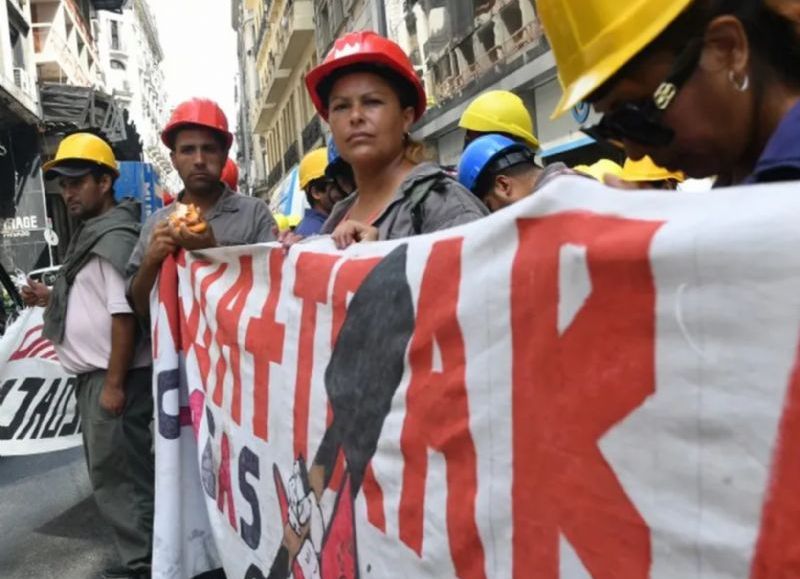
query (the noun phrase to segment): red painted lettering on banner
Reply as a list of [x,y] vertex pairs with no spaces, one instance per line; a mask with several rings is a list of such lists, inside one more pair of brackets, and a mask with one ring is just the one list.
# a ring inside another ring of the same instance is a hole
[[328,287],[333,268],[339,258],[333,255],[305,253],[300,256],[296,265],[296,276],[294,288],[294,295],[302,300],[302,310],[298,352],[297,375],[294,406],[294,451],[296,456],[308,457],[308,428],[310,405],[310,394],[314,357],[313,347],[316,330],[317,312],[317,305],[327,303]]
[[[211,367],[209,351],[212,341],[212,334],[207,325],[203,334],[202,343],[198,340],[198,335],[201,318],[207,306],[207,296],[208,288],[222,277],[227,269],[227,264],[222,264],[203,278],[199,285],[199,291],[192,295],[191,311],[188,317],[184,314],[181,301],[181,318],[183,322],[181,337],[183,353],[188,356],[190,350],[194,348],[198,364],[200,376],[205,390],[208,391],[207,382]],[[197,288],[200,269],[211,267],[210,263],[202,261],[195,261],[190,268],[190,288]]]
[[776,579],[788,577],[795,577],[800,569],[800,498],[797,493],[800,486],[800,453],[798,449],[800,442],[800,350],[790,381],[780,426],[766,499],[762,514],[761,526],[751,573],[752,579]]
[[220,512],[224,513],[225,507],[227,506],[229,522],[233,529],[237,530],[237,521],[233,495],[230,465],[230,444],[227,434],[223,433],[221,441],[221,459],[217,476],[218,483],[217,504]]
[[[168,325],[176,351],[180,346],[181,337],[180,328],[179,288],[178,269],[174,256],[170,255],[165,260],[162,265],[158,281],[158,289],[159,301],[164,307]],[[159,354],[159,335],[157,324],[153,342],[153,357],[157,358]]]
[[254,435],[265,441],[268,440],[269,391],[270,377],[270,363],[282,363],[285,334],[285,326],[276,321],[276,314],[282,282],[282,272],[284,257],[282,251],[272,250],[269,254],[269,288],[267,297],[262,308],[260,317],[251,319],[248,326],[245,341],[245,349],[253,356],[254,388],[254,405],[253,428]]
[[[251,255],[246,255],[239,258],[240,271],[238,278],[232,287],[223,295],[218,304],[216,311],[217,330],[214,336],[219,349],[219,355],[216,368],[216,383],[213,394],[213,402],[219,407],[223,406],[224,384],[229,364],[231,369],[233,389],[232,393],[231,416],[238,426],[241,422],[241,350],[239,344],[239,330],[242,314],[248,297],[253,287],[253,259]],[[225,355],[226,347],[228,354],[228,361]]]
[[347,260],[343,263],[337,272],[332,294],[332,307],[333,315],[331,344],[334,345],[336,341],[347,314],[348,299],[349,295],[355,292],[374,267],[380,262],[381,258],[366,258],[362,259]]
[[[649,576],[651,557],[649,529],[598,447],[598,439],[642,404],[655,391],[655,287],[649,261],[649,248],[661,222],[632,220],[582,213],[574,213],[519,221],[519,247],[512,271],[513,416],[513,574],[515,578],[558,579],[560,533],[568,539],[591,576],[597,579],[643,579]],[[584,247],[592,291],[567,327],[559,335],[558,319],[561,296],[570,288],[559,288],[560,251],[567,244]]]
[[[470,429],[465,370],[466,366],[465,345],[457,315],[461,274],[461,257],[462,239],[450,239],[434,244],[425,269],[420,291],[415,332],[411,340],[409,356],[411,375],[407,396],[407,409],[401,436],[401,448],[405,459],[402,491],[399,508],[399,533],[401,540],[421,556],[423,544],[423,515],[425,508],[425,486],[428,464],[428,447],[443,454],[446,466],[447,502],[446,512],[449,543],[456,574],[465,578],[485,578],[485,555],[476,522],[477,472],[477,456]],[[435,348],[440,352],[441,368],[434,368]]]

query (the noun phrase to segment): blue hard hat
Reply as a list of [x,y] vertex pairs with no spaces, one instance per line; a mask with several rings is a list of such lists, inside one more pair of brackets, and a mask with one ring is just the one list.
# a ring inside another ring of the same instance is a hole
[[495,134],[487,134],[476,139],[467,146],[463,153],[458,166],[458,180],[465,187],[474,193],[476,186],[487,168],[498,161],[505,159],[508,162],[502,163],[497,167],[501,169],[527,161],[533,162],[535,153],[528,145],[513,140],[503,135]]
[[333,138],[334,137],[329,137],[327,144],[328,160],[328,165],[332,164],[341,159],[338,149]]

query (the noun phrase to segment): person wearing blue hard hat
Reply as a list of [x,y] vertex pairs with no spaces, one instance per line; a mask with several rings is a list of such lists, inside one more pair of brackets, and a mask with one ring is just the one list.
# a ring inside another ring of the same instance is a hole
[[354,176],[352,168],[341,156],[332,137],[330,137],[327,142],[328,164],[325,171],[325,175],[334,182],[343,195],[346,197],[353,193],[356,189]]
[[461,158],[458,168],[458,181],[479,197],[493,213],[530,195],[555,176],[571,172],[561,163],[556,163],[544,168],[537,162],[534,150],[526,144],[499,134],[489,134],[477,138],[468,145]]

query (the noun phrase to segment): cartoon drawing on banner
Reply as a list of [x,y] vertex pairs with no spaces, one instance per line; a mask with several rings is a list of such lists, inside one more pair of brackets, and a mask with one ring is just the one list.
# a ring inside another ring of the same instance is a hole
[[[406,275],[407,245],[397,248],[376,266],[353,297],[325,374],[325,386],[333,416],[309,469],[302,455],[296,457],[292,472],[285,481],[277,465],[273,465],[273,474],[280,506],[283,541],[269,574],[269,579],[354,579],[359,576],[354,518],[354,502],[369,471],[369,463],[376,451],[379,435],[403,376],[406,351],[414,330],[414,310],[411,291]],[[371,344],[373,348],[364,348],[362,344]]]

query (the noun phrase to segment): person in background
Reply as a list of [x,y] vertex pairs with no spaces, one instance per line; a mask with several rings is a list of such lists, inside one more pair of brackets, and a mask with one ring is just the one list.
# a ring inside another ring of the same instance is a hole
[[679,184],[685,182],[685,175],[678,171],[670,171],[656,165],[647,155],[646,156],[637,161],[626,159],[622,173],[618,176],[606,176],[605,183],[613,187],[628,189],[643,189],[676,190]]
[[479,137],[468,145],[461,158],[458,168],[458,181],[475,194],[493,213],[532,194],[555,177],[570,172],[563,164],[557,163],[544,168],[536,161],[535,152],[527,145],[498,134],[490,134]]
[[328,148],[319,148],[306,154],[299,165],[299,186],[305,193],[310,207],[306,210],[302,220],[294,230],[295,235],[306,237],[318,234],[336,202],[341,200],[342,196],[336,184],[326,176],[326,170],[328,163]]
[[239,169],[237,164],[232,159],[228,158],[224,166],[221,176],[221,180],[232,192],[238,192],[239,176]]
[[612,160],[608,159],[601,159],[590,165],[578,165],[573,167],[573,171],[580,174],[591,177],[599,182],[604,183],[607,175],[616,177],[620,177],[623,171],[623,167]]
[[636,160],[648,155],[658,166],[683,172],[693,179],[717,176],[721,184],[746,184],[800,179],[800,19],[796,2],[753,0],[651,0],[632,4],[622,11],[614,0],[537,0],[538,13],[554,53],[563,94],[554,115],[564,114],[581,101],[588,101],[603,118],[596,126],[585,129],[590,135],[624,147],[629,157]]
[[480,136],[488,134],[500,134],[518,142],[526,144],[534,151],[538,151],[540,145],[538,139],[533,133],[533,121],[529,112],[521,98],[512,92],[503,90],[493,90],[481,94],[470,103],[460,118],[459,127],[466,130],[464,148]]
[[345,161],[341,157],[336,146],[335,142],[332,137],[328,139],[327,147],[328,157],[328,162],[326,170],[326,176],[333,180],[345,198],[350,195],[355,191],[355,182],[352,167]]
[[221,181],[222,172],[233,140],[225,114],[215,102],[204,99],[191,99],[177,106],[161,136],[162,142],[170,149],[172,163],[182,180],[185,188],[178,195],[176,204],[191,204],[195,206],[204,225],[199,232],[192,231],[184,223],[177,229],[168,219],[174,206],[162,208],[148,218],[127,267],[129,297],[137,314],[144,319],[149,318],[150,294],[164,260],[179,249],[197,250],[229,245],[245,245],[275,240],[276,224],[266,204],[260,199],[237,194]]
[[139,335],[137,322],[125,295],[125,268],[139,235],[141,206],[130,199],[117,204],[114,198],[114,183],[120,174],[111,146],[95,134],[77,133],[62,139],[54,160],[44,164],[45,178],[58,180],[70,216],[81,222],[70,242],[65,259],[51,291],[39,282],[22,289],[26,305],[45,306],[43,335],[52,341],[64,370],[77,376],[76,390],[86,461],[98,509],[111,528],[122,565],[105,570],[105,578],[149,578],[152,553],[152,534],[154,499],[154,464],[151,429],[153,411],[151,358],[146,340]]
[[321,232],[330,233],[340,249],[355,242],[399,238],[441,230],[475,220],[488,214],[486,208],[467,190],[435,164],[424,162],[424,147],[409,136],[411,125],[422,117],[427,103],[425,91],[408,57],[397,44],[370,31],[348,33],[338,39],[322,63],[307,74],[306,82],[312,101],[320,115],[329,123],[336,146],[341,156],[353,169],[357,191],[336,205]]

